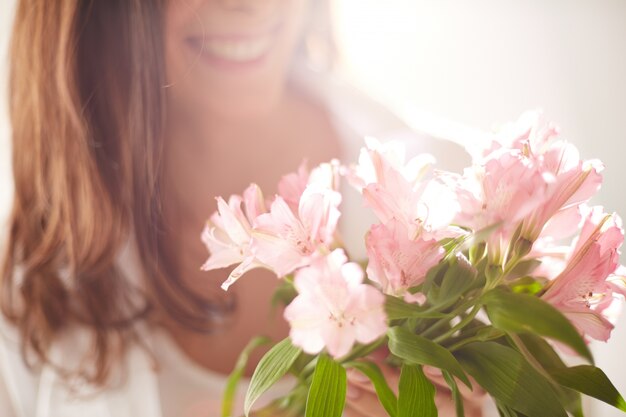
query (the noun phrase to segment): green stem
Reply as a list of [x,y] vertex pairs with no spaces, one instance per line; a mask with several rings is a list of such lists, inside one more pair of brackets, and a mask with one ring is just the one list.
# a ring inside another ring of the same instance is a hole
[[[447,348],[449,351],[453,352],[468,344],[475,342],[481,342],[493,340],[500,338],[505,334],[502,332],[489,337],[485,337],[484,335],[475,335],[458,341]],[[485,326],[488,327],[490,326]]]
[[471,323],[480,310],[482,306],[481,304],[476,304],[468,315],[465,317],[458,323],[449,330],[441,335],[432,340],[436,343],[440,343],[447,339],[455,333]]
[[[424,331],[419,334],[424,337],[429,337],[433,335],[436,331],[445,325],[448,324],[451,318],[448,317],[440,319]],[[455,317],[467,310],[476,301],[472,299],[465,302],[458,307],[449,314],[451,317]]]
[[512,259],[507,262],[502,275],[503,278],[507,276],[517,265],[521,259],[516,254]]

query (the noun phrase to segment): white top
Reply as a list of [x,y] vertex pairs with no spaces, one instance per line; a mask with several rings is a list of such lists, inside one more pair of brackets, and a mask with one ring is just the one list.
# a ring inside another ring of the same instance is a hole
[[[190,360],[177,346],[164,331],[141,326],[140,330],[158,363],[158,370],[154,367],[150,357],[142,348],[132,347],[120,369],[126,373],[114,387],[102,391],[87,385],[79,386],[77,393],[72,393],[50,366],[44,366],[41,370],[31,371],[25,366],[20,353],[20,344],[17,332],[0,316],[0,417],[176,417],[219,416],[221,411],[221,396],[226,376],[205,369]],[[344,160],[355,160],[363,136],[370,135],[385,139],[392,138],[407,141],[411,153],[426,151],[446,158],[439,161],[439,167],[458,171],[470,161],[460,146],[421,135],[409,130],[404,123],[384,108],[343,84],[307,70],[303,75],[295,78],[326,105],[334,120],[336,129],[343,141]],[[343,218],[340,226],[350,253],[360,256],[365,254],[363,235],[374,219],[365,214],[357,217],[353,213],[363,211],[361,200],[348,192],[342,209],[352,215]],[[78,327],[63,334],[52,348],[51,357],[66,366],[75,365],[86,345],[86,336]],[[119,263],[121,268],[127,271],[138,267],[133,248],[129,246],[120,256]],[[10,197],[0,200],[0,215],[6,215]],[[275,388],[278,393],[288,388],[288,382]],[[0,228],[6,225],[6,219],[0,219]],[[240,396],[246,392],[242,387]]]

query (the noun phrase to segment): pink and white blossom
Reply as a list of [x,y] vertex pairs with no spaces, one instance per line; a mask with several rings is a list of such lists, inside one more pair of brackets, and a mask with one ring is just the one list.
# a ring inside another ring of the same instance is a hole
[[324,188],[314,184],[307,187],[300,198],[297,212],[295,214],[287,203],[281,196],[277,196],[271,206],[270,211],[256,218],[252,235],[252,251],[257,259],[271,269],[280,277],[287,275],[299,268],[310,264],[315,257],[329,253],[334,240],[338,221],[340,214],[339,207],[341,200],[341,194],[333,190]]
[[398,174],[410,185],[414,185],[423,179],[435,162],[435,158],[429,154],[420,154],[406,161],[406,146],[398,141],[390,141],[383,143],[372,137],[365,137],[366,147],[361,149],[358,162],[348,174],[348,180],[360,191],[369,184],[377,183],[386,186],[389,181],[395,182]]
[[298,270],[294,282],[299,295],[285,308],[284,316],[290,325],[290,336],[293,344],[302,348],[306,353],[317,354],[325,348],[332,357],[338,358],[347,354],[356,342],[365,344],[370,343],[384,335],[387,329],[386,318],[384,310],[384,296],[376,288],[363,283],[363,271],[357,263],[347,263],[347,258],[342,250],[335,250],[327,256],[318,258],[309,266]]
[[563,312],[579,330],[582,334],[591,338],[604,341],[608,340],[615,324],[609,320],[607,313],[621,307],[626,293],[618,278],[619,270],[619,251],[624,239],[624,234],[619,216],[605,214],[601,207],[594,207],[587,216],[580,236],[564,270],[549,284],[542,298]]
[[[562,221],[567,219],[567,215],[562,218],[562,212],[573,209],[582,204],[586,203],[601,187],[603,165],[597,160],[584,161],[580,159],[578,151],[574,146],[563,141],[559,141],[551,145],[544,154],[534,154],[535,162],[548,180],[548,185],[544,202],[525,220],[521,235],[530,241],[534,241],[541,235],[565,235],[568,230],[572,230],[575,223],[569,224]],[[552,223],[549,231],[544,233],[543,229],[548,223]],[[558,223],[551,221],[555,217],[561,217]],[[563,230],[556,230],[557,223]],[[574,219],[570,215],[570,221]]]
[[332,159],[330,162],[322,163],[309,172],[306,160],[302,162],[297,171],[283,176],[279,182],[278,187],[278,195],[283,198],[294,213],[297,213],[300,199],[304,191],[308,187],[315,187],[319,189],[327,189],[337,191],[339,190],[340,168],[339,160]]
[[478,230],[500,223],[510,226],[518,223],[544,201],[547,187],[547,182],[541,172],[535,167],[519,151],[507,151],[489,160],[483,166],[475,166],[465,172],[456,185],[459,204],[461,208],[456,220],[460,224]]
[[302,194],[307,186],[309,178],[309,172],[307,166],[307,161],[305,160],[300,165],[297,171],[283,176],[278,184],[278,194],[287,204],[291,208],[296,211]]
[[515,122],[506,124],[499,129],[498,132],[493,135],[491,143],[487,149],[483,150],[482,157],[488,157],[491,153],[504,149],[515,149],[533,154],[540,154],[544,153],[546,147],[553,139],[559,135],[560,129],[554,124],[545,121],[543,114],[541,110],[533,110],[523,113]]
[[[576,223],[568,224],[565,220],[573,220],[573,216],[561,216],[561,212],[573,209],[569,214],[576,213],[576,206],[587,202],[598,190],[602,181],[601,173],[603,165],[597,160],[582,161],[575,146],[558,139],[559,129],[553,124],[545,122],[540,110],[524,113],[517,122],[506,126],[496,135],[490,148],[484,154],[478,165],[485,166],[504,152],[518,152],[527,162],[528,168],[540,172],[546,183],[543,200],[524,221],[521,236],[532,243],[541,236],[564,236]],[[550,223],[550,231],[542,232],[548,223]],[[555,216],[559,218],[555,221],[551,221]],[[558,225],[562,230],[557,230]]]
[[420,238],[413,240],[408,239],[406,228],[403,224],[394,219],[383,225],[373,225],[366,236],[366,245],[369,262],[367,269],[368,278],[379,284],[383,292],[390,295],[402,297],[409,295],[408,290],[420,284],[424,281],[427,272],[441,261],[445,252],[437,240]]
[[511,150],[503,148],[492,153],[482,165],[477,164],[465,170],[463,176],[449,174],[443,178],[455,191],[460,209],[454,222],[477,232],[491,227],[495,228],[486,239],[490,249],[489,255],[493,262],[497,263],[503,260],[519,225],[539,207],[544,203],[547,197],[548,181],[540,169],[519,150]]
[[349,172],[348,179],[362,194],[365,202],[374,212],[383,225],[393,219],[405,224],[409,239],[414,239],[421,235],[429,234],[434,238],[454,237],[462,233],[460,229],[449,226],[458,209],[454,195],[450,189],[435,178],[426,180],[425,177],[435,160],[431,155],[421,154],[405,162],[405,146],[398,142],[390,142],[383,144],[373,138],[366,138],[367,148],[362,149],[359,159],[359,164]]
[[229,275],[226,281],[221,285],[225,291],[243,274],[252,269],[265,266],[252,254],[250,246],[252,229],[252,224],[257,217],[266,212],[263,196],[257,184],[252,184],[244,192],[242,197],[234,195],[230,197],[228,203],[221,197],[217,198],[218,209],[206,224],[201,236],[201,238],[211,255],[201,269],[206,271],[228,267],[235,264],[239,264]]

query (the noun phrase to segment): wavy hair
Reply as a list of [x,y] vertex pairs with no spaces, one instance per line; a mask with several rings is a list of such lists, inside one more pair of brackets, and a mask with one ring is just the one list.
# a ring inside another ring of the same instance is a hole
[[[160,208],[161,158],[166,105],[163,24],[166,0],[20,0],[16,11],[10,53],[9,108],[12,131],[12,161],[15,192],[0,280],[0,306],[4,315],[20,332],[24,357],[30,366],[45,364],[53,365],[64,377],[77,376],[97,385],[105,384],[113,366],[130,343],[138,338],[136,322],[150,317],[155,304],[182,325],[203,331],[212,329],[211,317],[224,312],[224,307],[199,297],[177,280],[163,253],[159,238],[164,229]],[[76,324],[87,329],[92,341],[87,366],[77,369],[66,369],[50,360],[49,349],[62,331]],[[129,241],[135,242],[139,255],[143,277],[127,277],[118,269],[117,260],[122,249]],[[322,33],[330,40],[328,25],[323,24]]]

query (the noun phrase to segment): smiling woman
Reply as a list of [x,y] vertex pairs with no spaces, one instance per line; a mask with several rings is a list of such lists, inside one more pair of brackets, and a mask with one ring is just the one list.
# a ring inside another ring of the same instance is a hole
[[[218,415],[225,376],[252,335],[262,333],[276,339],[286,336],[286,323],[270,319],[270,299],[277,282],[268,270],[251,271],[252,278],[225,294],[219,289],[229,270],[198,271],[207,254],[199,235],[215,202],[213,196],[235,194],[253,180],[272,195],[281,176],[297,167],[305,157],[311,165],[343,155],[350,159],[364,134],[401,137],[412,143],[413,150],[428,150],[446,157],[442,167],[461,167],[466,157],[461,147],[414,134],[390,112],[334,79],[329,72],[318,70],[332,62],[333,47],[329,34],[328,3],[317,0],[70,0],[62,2],[18,0],[11,43],[9,104],[13,194],[2,199],[3,207],[13,200],[2,241],[0,348],[0,403],[8,416],[183,416]],[[346,413],[351,416],[377,415],[373,408],[361,407],[373,398],[370,387],[353,383]],[[441,388],[441,401],[450,403],[450,392]],[[479,414],[480,398],[472,400],[471,409]],[[354,219],[345,219],[343,229],[354,227]],[[346,235],[360,236],[361,231],[350,230]]]

